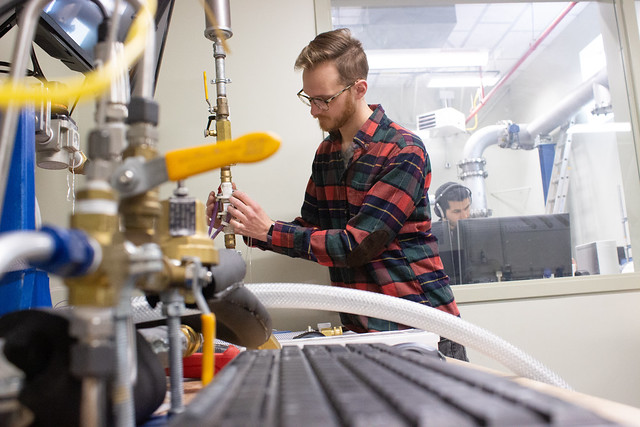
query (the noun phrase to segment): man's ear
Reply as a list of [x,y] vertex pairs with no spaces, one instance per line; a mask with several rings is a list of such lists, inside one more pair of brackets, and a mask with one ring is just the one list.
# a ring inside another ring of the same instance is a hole
[[368,84],[366,80],[361,79],[356,82],[353,87],[355,90],[356,98],[359,99],[364,97],[368,89]]

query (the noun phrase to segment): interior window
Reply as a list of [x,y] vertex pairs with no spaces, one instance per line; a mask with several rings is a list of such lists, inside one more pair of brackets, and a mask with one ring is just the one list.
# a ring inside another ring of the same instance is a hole
[[[332,28],[348,27],[362,42],[370,62],[368,102],[382,105],[389,117],[421,136],[429,153],[432,169],[430,199],[433,216],[433,232],[439,237],[441,257],[454,284],[479,283],[599,274],[616,274],[633,271],[630,232],[624,183],[638,178],[636,155],[629,156],[627,146],[634,146],[619,41],[609,28],[617,28],[613,6],[606,2],[534,2],[469,4],[404,1],[383,4],[375,1],[331,0]],[[453,229],[446,215],[447,194],[436,194],[445,182],[469,188],[470,217],[459,219]]]

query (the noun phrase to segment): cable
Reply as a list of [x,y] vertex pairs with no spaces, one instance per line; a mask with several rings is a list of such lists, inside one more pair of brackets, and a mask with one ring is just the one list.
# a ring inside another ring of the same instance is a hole
[[[108,19],[109,17],[108,13],[105,7],[100,0],[89,0],[93,3],[99,8],[102,15],[103,19]],[[114,9],[114,12],[118,10],[116,9]]]
[[[11,79],[0,83],[0,105],[6,106],[10,104],[15,106],[29,104],[35,101],[42,102],[49,98],[64,99],[71,99],[86,95],[91,96],[97,96],[109,87],[113,77],[119,73],[122,67],[117,66],[113,60],[100,68],[89,73],[84,77],[77,77],[71,78],[46,93],[37,88],[32,87],[22,79],[16,82]],[[146,45],[147,30],[153,19],[157,6],[157,0],[146,0],[133,22],[125,43],[123,56],[126,67],[131,67],[143,52]]]
[[30,55],[34,71],[33,72],[33,77],[37,78],[39,80],[44,83],[48,82],[47,81],[41,68],[38,61],[33,45],[32,43],[32,47]]

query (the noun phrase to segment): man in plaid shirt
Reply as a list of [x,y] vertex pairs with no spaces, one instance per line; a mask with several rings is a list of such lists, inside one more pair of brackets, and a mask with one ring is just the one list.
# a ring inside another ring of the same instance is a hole
[[[255,246],[293,257],[304,258],[329,267],[332,285],[381,293],[425,304],[457,316],[459,311],[438,253],[436,239],[431,233],[430,209],[427,193],[431,180],[431,167],[424,145],[417,136],[390,120],[380,105],[368,105],[364,98],[367,91],[368,62],[360,42],[352,37],[346,28],[319,34],[300,54],[296,61],[296,69],[303,69],[303,88],[298,95],[328,135],[317,149],[300,216],[292,222],[274,221],[245,193],[236,190],[230,200],[228,211],[233,217],[230,222],[236,233],[252,238]],[[344,326],[357,332],[397,330],[406,327],[390,321],[345,313],[340,313]],[[444,338],[438,346],[445,355],[466,360],[465,347]],[[212,215],[215,195],[212,191],[207,203],[208,217]]]

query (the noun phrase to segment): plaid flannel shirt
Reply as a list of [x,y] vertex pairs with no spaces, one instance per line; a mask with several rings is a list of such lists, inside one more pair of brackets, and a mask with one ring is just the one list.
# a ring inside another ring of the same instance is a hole
[[[455,315],[460,315],[438,253],[436,239],[431,233],[431,219],[427,192],[431,181],[431,167],[424,145],[418,137],[390,120],[380,105],[372,105],[373,113],[354,138],[354,154],[345,168],[339,135],[329,135],[317,149],[300,216],[292,222],[276,221],[267,242],[254,241],[255,246],[293,257],[304,258],[329,267],[332,285],[381,293],[425,304]],[[403,329],[405,326],[374,318],[340,313],[345,326],[357,332]]]

